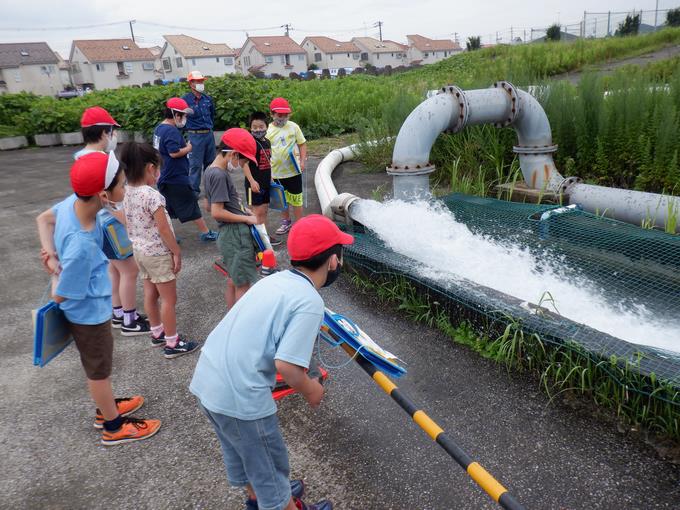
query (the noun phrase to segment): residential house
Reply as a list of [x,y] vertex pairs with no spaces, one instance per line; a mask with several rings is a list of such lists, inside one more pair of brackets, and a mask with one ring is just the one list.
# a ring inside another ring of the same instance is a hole
[[62,90],[62,83],[58,65],[58,59],[46,42],[34,42],[32,43],[8,43],[0,44],[0,94],[10,93],[29,92],[40,95],[55,95]]
[[409,63],[414,64],[428,64],[440,61],[462,51],[462,49],[458,43],[451,40],[443,39],[430,39],[420,35],[415,34],[413,35],[407,35],[408,46],[408,50],[407,54]]
[[70,69],[70,63],[66,60],[64,60],[58,52],[54,52],[58,62],[57,66],[59,70],[61,82],[64,88],[72,86],[71,80]]
[[235,73],[235,62],[236,52],[226,44],[219,44],[209,43],[186,35],[163,35],[166,42],[161,53],[161,63],[166,79],[185,78],[191,70],[198,70],[205,76],[221,76],[227,74]]
[[309,65],[314,64],[320,69],[332,69],[347,68],[351,69],[360,66],[360,62],[361,50],[352,42],[341,42],[328,37],[320,36],[311,36],[305,38],[300,45],[306,50]]
[[354,37],[351,42],[355,44],[360,50],[360,61],[364,64],[369,64],[379,68],[383,68],[389,65],[393,68],[409,64],[407,56],[408,46],[400,44],[390,40],[385,40],[381,41],[370,37]]
[[155,65],[155,58],[152,52],[146,48],[141,48],[131,39],[107,39],[103,40],[73,40],[69,59],[71,64],[73,85],[98,89],[113,89],[125,86],[141,85],[152,83],[163,75]]
[[307,71],[307,52],[289,36],[259,36],[257,37],[248,37],[240,51],[237,61],[237,70],[244,75],[257,72],[263,72],[266,76],[277,74],[287,77],[292,72],[299,73]]

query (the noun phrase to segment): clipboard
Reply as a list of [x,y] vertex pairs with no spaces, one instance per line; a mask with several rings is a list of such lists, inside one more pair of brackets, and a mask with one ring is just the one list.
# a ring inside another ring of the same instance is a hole
[[126,259],[133,255],[133,249],[132,244],[127,234],[125,226],[117,220],[111,213],[102,215],[102,226],[105,234],[114,252],[118,259]]
[[73,340],[73,338],[69,330],[68,323],[63,312],[53,300],[33,311],[34,336],[33,365],[43,367],[63,351]]
[[270,186],[270,200],[269,207],[274,210],[283,211],[287,209],[288,207],[283,186],[276,182],[272,182]]

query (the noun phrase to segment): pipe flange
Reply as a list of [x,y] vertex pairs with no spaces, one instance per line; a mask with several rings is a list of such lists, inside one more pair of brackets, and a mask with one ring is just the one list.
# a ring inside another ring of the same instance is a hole
[[503,120],[504,121],[494,123],[494,127],[501,128],[506,127],[513,123],[517,116],[520,110],[520,97],[515,86],[509,82],[501,80],[501,81],[496,82],[489,88],[501,88],[509,95],[511,102],[511,110],[508,118]]
[[410,175],[419,175],[428,174],[434,172],[436,167],[432,163],[428,162],[427,164],[407,165],[403,166],[393,165],[386,167],[386,171],[388,175],[395,175],[399,176]]
[[583,179],[577,176],[572,176],[564,179],[560,184],[557,190],[559,194],[569,195],[570,189],[573,185],[582,183]]
[[349,225],[353,224],[350,214],[350,209],[354,203],[356,203],[359,199],[358,197],[349,193],[342,193],[333,198],[333,199],[330,203],[331,210],[335,219]]
[[513,146],[513,152],[517,154],[548,154],[556,152],[558,149],[558,144],[550,144],[552,145],[536,146]]
[[437,94],[451,94],[457,103],[459,108],[457,117],[451,119],[450,125],[446,132],[451,133],[456,133],[462,130],[466,126],[469,115],[469,106],[467,97],[462,89],[454,85],[449,85],[442,87]]

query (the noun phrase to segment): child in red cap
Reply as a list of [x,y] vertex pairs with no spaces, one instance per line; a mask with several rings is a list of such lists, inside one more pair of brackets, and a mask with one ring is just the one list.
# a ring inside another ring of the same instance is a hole
[[228,480],[233,485],[247,488],[246,509],[264,508],[274,510],[332,510],[332,504],[326,500],[313,504],[305,504],[299,499],[304,491],[304,484],[299,480],[290,481],[288,456],[276,416],[276,406],[272,394],[278,371],[288,385],[301,394],[312,407],[317,407],[323,398],[323,386],[306,373],[323,318],[324,303],[317,290],[333,283],[339,274],[342,263],[342,246],[353,243],[353,237],[340,231],[330,219],[319,215],[310,215],[296,222],[289,233],[288,245],[293,269],[276,273],[256,283],[228,313],[211,333],[203,346],[189,390],[198,397],[199,405],[210,421],[221,443]]
[[271,174],[273,179],[283,186],[289,208],[282,212],[282,223],[275,233],[279,235],[285,235],[290,229],[292,224],[290,213],[291,207],[296,221],[303,217],[304,211],[303,181],[307,155],[306,140],[299,126],[295,123],[289,120],[292,110],[286,98],[279,97],[271,100],[270,109],[273,119],[267,128],[266,138],[271,142]]
[[244,207],[229,172],[235,168],[246,168],[249,161],[255,164],[256,142],[249,132],[241,128],[231,128],[223,134],[216,158],[205,172],[205,190],[212,217],[219,223],[219,231],[218,244],[228,275],[225,297],[227,309],[231,309],[234,305],[258,279],[255,263],[255,252],[251,234],[250,226],[258,223],[257,217]]
[[157,420],[142,420],[128,417],[143,405],[144,399],[140,396],[114,400],[110,378],[113,354],[113,340],[111,330],[111,284],[107,273],[108,261],[101,249],[103,234],[98,214],[104,200],[116,202],[122,201],[124,180],[114,153],[93,152],[80,157],[72,166],[70,176],[74,194],[50,209],[56,220],[53,237],[49,223],[44,222],[45,212],[38,217],[38,228],[43,249],[48,250],[55,246],[61,268],[53,292],[53,298],[63,311],[80,356],[92,398],[98,406],[94,426],[103,430],[101,441],[105,446],[146,439],[152,436],[159,430],[161,423]]

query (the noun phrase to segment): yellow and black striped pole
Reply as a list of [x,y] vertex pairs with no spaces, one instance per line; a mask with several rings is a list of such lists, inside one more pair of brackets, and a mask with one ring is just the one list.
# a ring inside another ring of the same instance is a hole
[[403,394],[393,382],[382,372],[361,356],[357,356],[357,351],[343,341],[341,346],[372,378],[397,404],[409,414],[418,426],[422,429],[454,459],[483,490],[503,508],[509,510],[524,510],[523,506],[489,473],[478,463],[472,460],[469,455],[465,452],[423,411],[418,408],[413,401]]

